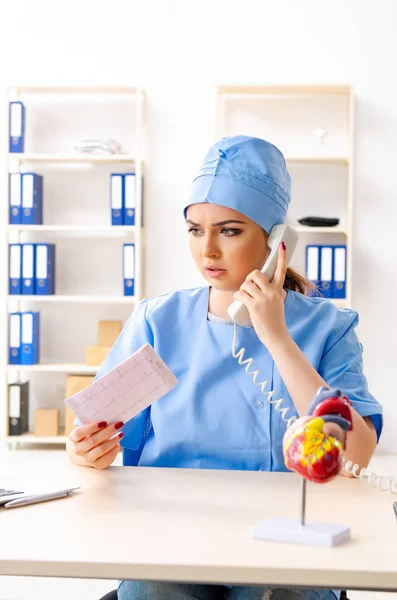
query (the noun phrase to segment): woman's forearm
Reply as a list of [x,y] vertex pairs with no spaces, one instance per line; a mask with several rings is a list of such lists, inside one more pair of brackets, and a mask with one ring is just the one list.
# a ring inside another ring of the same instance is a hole
[[302,416],[306,415],[308,409],[320,386],[330,387],[317,372],[291,337],[288,335],[273,342],[267,347],[274,360],[281,377],[293,401],[299,415]]

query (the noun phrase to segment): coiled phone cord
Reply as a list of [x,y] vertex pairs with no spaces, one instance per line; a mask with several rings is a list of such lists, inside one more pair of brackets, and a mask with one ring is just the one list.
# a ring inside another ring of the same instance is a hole
[[[232,349],[232,354],[238,361],[241,366],[245,366],[245,372],[252,376],[254,384],[260,388],[262,393],[267,397],[267,401],[274,406],[275,410],[280,413],[282,418],[287,424],[287,429],[299,418],[294,415],[287,418],[287,414],[291,407],[281,407],[283,400],[282,398],[275,400],[272,399],[276,391],[266,391],[265,389],[268,383],[268,379],[262,382],[257,381],[260,372],[259,370],[249,371],[254,362],[254,358],[248,358],[244,360],[245,348],[242,348],[236,353],[237,333],[237,324],[234,322],[234,331]],[[360,467],[357,463],[355,464],[351,461],[346,461],[346,457],[342,457],[342,467],[346,472],[363,481],[367,479],[367,483],[375,487],[379,487],[383,491],[389,491],[394,494],[397,494],[397,480],[384,476],[380,476],[375,473],[369,471],[365,468],[360,469]]]

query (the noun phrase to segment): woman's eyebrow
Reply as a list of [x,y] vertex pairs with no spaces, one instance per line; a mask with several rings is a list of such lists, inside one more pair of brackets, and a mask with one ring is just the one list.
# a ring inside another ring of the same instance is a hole
[[[246,222],[238,220],[227,220],[219,222],[210,224],[214,227],[216,226],[220,226],[229,224],[234,223],[242,224],[246,224]],[[197,223],[196,223],[189,219],[187,219],[186,222],[195,226],[201,226]]]

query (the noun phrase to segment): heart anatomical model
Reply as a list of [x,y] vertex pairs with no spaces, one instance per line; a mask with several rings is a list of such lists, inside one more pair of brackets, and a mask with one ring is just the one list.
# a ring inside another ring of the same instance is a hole
[[285,463],[288,468],[295,471],[307,479],[319,483],[324,483],[330,480],[339,473],[342,465],[342,453],[346,445],[346,432],[352,429],[351,403],[346,396],[341,395],[340,390],[320,388],[309,409],[307,416],[301,418],[294,422],[286,431],[283,440],[283,451]]

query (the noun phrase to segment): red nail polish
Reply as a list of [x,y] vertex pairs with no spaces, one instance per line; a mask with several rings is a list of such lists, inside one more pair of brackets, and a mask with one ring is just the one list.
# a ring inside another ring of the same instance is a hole
[[99,422],[98,425],[99,428],[103,428],[107,426],[107,422],[103,421],[101,422]]
[[119,422],[115,424],[114,427],[117,430],[121,428],[124,424],[123,422]]
[[283,241],[281,242],[282,248],[285,252],[286,249],[286,246],[284,242]]
[[123,432],[122,432],[118,434],[118,436],[120,439],[123,438],[124,434]]

